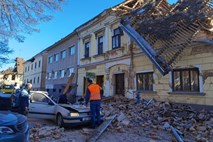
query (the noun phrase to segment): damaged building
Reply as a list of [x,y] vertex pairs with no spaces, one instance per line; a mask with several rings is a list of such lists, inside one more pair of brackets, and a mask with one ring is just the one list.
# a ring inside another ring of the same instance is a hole
[[132,38],[131,51],[132,49],[131,61],[132,63],[130,73],[134,79],[133,85],[129,85],[128,90],[132,89],[140,93],[142,98],[155,98],[162,101],[167,100],[180,103],[201,104],[212,105],[213,100],[212,91],[212,71],[213,67],[212,65],[213,59],[212,55],[213,49],[213,25],[212,12],[213,0],[187,0],[179,1],[175,4],[171,5],[165,0],[157,0],[153,1],[147,0],[128,0],[112,9],[121,17],[121,28]]
[[147,0],[128,0],[118,5],[103,12],[76,29],[80,37],[79,45],[80,45],[79,58],[80,62],[78,73],[78,95],[85,94],[86,82],[85,77],[94,77],[94,81],[104,88],[106,96],[122,95],[131,98],[135,98],[137,93],[140,93],[141,98],[154,98],[163,101],[168,100],[173,102],[184,103],[212,105],[212,72],[212,54],[213,48],[212,31],[212,1],[203,1],[199,0],[195,1],[189,0],[180,1],[171,6],[166,0],[157,0],[153,1]]

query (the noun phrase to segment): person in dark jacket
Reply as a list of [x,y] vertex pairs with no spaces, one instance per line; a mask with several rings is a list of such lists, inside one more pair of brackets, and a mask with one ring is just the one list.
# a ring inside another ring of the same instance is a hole
[[88,81],[88,85],[86,93],[86,105],[87,107],[89,101],[90,103],[90,107],[92,118],[92,128],[95,128],[97,124],[97,126],[99,126],[101,122],[100,107],[101,109],[101,99],[103,95],[103,90],[98,84],[94,84],[92,80],[88,78],[87,81]]
[[29,114],[28,113],[29,105],[29,99],[30,91],[32,87],[32,84],[28,83],[23,87],[23,88],[20,95],[19,96],[19,113],[25,115]]

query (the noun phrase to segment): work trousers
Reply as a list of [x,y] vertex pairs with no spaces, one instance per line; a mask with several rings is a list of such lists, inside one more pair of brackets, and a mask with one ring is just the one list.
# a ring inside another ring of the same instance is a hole
[[19,110],[18,110],[20,114],[27,115],[28,113],[29,101],[29,97],[27,96],[20,96],[19,99]]
[[100,113],[101,101],[99,100],[93,100],[95,101],[90,101],[90,107],[92,118],[92,127],[95,127],[97,123],[98,127],[99,126],[101,122],[101,117]]

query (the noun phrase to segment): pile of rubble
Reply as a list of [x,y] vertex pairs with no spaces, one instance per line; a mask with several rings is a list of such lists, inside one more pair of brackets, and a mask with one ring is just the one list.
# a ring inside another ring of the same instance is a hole
[[108,117],[112,115],[117,114],[117,118],[113,122],[111,126],[111,130],[119,131],[123,131],[127,128],[138,126],[145,128],[149,127],[150,128],[162,130],[166,129],[170,126],[175,128],[184,134],[191,134],[196,137],[197,141],[202,141],[203,139],[209,140],[213,139],[213,110],[209,111],[204,110],[198,111],[193,110],[189,105],[185,105],[166,102],[158,102],[153,100],[151,101],[146,101],[136,104],[136,100],[131,100],[123,97],[115,98],[115,97],[102,103],[105,113],[105,117]]
[[31,142],[39,142],[40,140],[41,139],[50,138],[54,140],[55,140],[59,139],[63,137],[64,128],[60,128],[56,126],[42,126],[42,125],[38,123],[39,124],[37,124],[32,128],[30,130],[30,138]]

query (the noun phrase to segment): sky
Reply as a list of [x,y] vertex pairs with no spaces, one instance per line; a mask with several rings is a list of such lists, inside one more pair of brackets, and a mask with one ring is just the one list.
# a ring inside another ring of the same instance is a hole
[[[83,24],[97,15],[106,9],[114,6],[124,1],[125,0],[65,0],[65,1],[62,5],[62,11],[55,11],[51,12],[51,13],[54,18],[50,21],[43,23],[42,23],[35,27],[37,28],[41,31],[38,33],[33,33],[29,35],[25,35],[26,39],[23,43],[20,43],[14,40],[10,40],[9,43],[9,47],[15,51],[11,54],[9,56],[10,59],[14,59],[17,57],[21,57],[25,59],[23,60],[27,60],[29,59],[40,52],[46,48],[47,48],[64,37],[70,33],[79,26]],[[0,71],[6,69],[10,67],[14,67],[14,63],[10,63],[12,64],[7,64],[3,65],[0,69]],[[168,0],[169,3],[174,3],[178,0]]]

